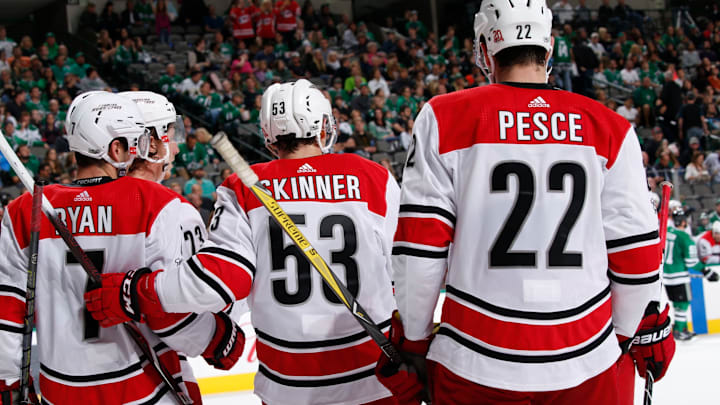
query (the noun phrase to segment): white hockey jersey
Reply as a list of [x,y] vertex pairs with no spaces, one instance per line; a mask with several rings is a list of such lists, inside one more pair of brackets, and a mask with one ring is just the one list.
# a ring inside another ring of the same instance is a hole
[[636,134],[626,120],[590,99],[543,85],[496,84],[433,98],[421,111],[414,126],[414,142],[404,173],[399,220],[393,251],[396,298],[408,339],[423,339],[431,333],[433,311],[440,290],[446,282],[446,294],[439,331],[431,346],[428,358],[437,361],[459,376],[482,385],[516,391],[544,391],[571,388],[611,367],[620,355],[617,335],[633,336],[649,301],[660,296],[660,251],[657,219],[647,198],[647,187]]
[[[209,240],[193,259],[188,260],[188,271],[207,281],[205,288],[191,291],[181,300],[175,297],[172,274],[160,274],[156,287],[165,310],[186,311],[200,306],[215,311],[249,294],[248,301],[257,335],[257,354],[260,365],[255,380],[255,392],[266,404],[361,404],[392,396],[374,376],[374,368],[381,351],[354,318],[325,285],[321,278],[251,192],[233,174],[218,189],[215,213],[210,225]],[[308,239],[375,321],[387,332],[394,305],[390,275],[392,240],[397,221],[399,187],[388,171],[375,163],[354,155],[324,155],[304,159],[280,160],[252,166],[259,177]]]
[[[89,279],[49,222],[44,218],[40,237],[36,295],[36,323],[41,369],[39,383],[44,402],[51,404],[175,404],[174,400],[147,361],[121,327],[101,328],[85,309],[83,297]],[[85,179],[73,186],[47,186],[43,191],[99,271],[125,271],[145,266],[171,269],[179,267],[190,252],[184,252],[179,225],[191,228],[198,244],[205,234],[204,226],[196,210],[186,201],[165,187],[143,180],[126,177],[113,181],[108,178]],[[2,222],[0,243],[3,259],[0,263],[0,378],[11,384],[19,378],[29,240],[31,196],[27,193],[9,205]],[[213,314],[173,314],[139,326],[150,344],[158,351],[162,362],[192,397],[199,398],[199,391],[186,358],[174,349],[196,357],[205,349],[215,331]]]

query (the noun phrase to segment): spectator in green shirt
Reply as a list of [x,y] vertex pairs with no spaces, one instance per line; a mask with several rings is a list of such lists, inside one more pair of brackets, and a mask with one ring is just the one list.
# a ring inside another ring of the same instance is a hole
[[[17,154],[20,160],[28,171],[35,177],[38,173],[40,162],[37,158],[31,154],[30,148],[26,145],[20,145],[17,150]],[[13,183],[17,185],[20,181],[14,170],[10,170],[10,175]]]
[[184,191],[186,195],[190,194],[194,184],[200,184],[202,191],[202,197],[209,198],[215,201],[215,193],[216,189],[214,185],[210,180],[206,178],[206,174],[205,170],[201,167],[194,170],[193,173],[193,178],[186,182],[184,186]]
[[221,115],[221,122],[226,126],[240,121],[249,119],[249,115],[244,108],[242,104],[244,97],[241,92],[234,92],[230,101],[229,101],[223,105]]
[[25,104],[28,111],[37,110],[41,112],[43,116],[47,113],[48,107],[47,101],[42,98],[42,94],[38,86],[33,86],[30,91],[30,96],[29,100]]
[[55,78],[58,83],[58,85],[62,85],[67,74],[72,73],[72,67],[66,64],[66,57],[63,55],[58,55],[55,59],[55,63],[51,67]]
[[175,64],[171,63],[166,66],[166,72],[160,78],[158,82],[162,92],[165,94],[171,95],[178,92],[178,88],[183,80],[182,76],[176,73],[176,68]]
[[379,108],[374,109],[374,118],[368,126],[368,131],[374,138],[378,140],[383,139],[395,137],[389,122],[385,118],[383,111]]
[[117,47],[113,61],[114,66],[122,70],[126,68],[130,64],[137,60],[137,54],[135,48],[135,44],[132,38],[129,37],[124,40],[123,44]]
[[428,31],[426,27],[423,22],[418,20],[418,14],[417,10],[410,10],[408,18],[408,22],[405,24],[406,32],[409,32],[411,28],[415,29],[420,37],[424,39],[428,37]]
[[653,127],[653,108],[657,99],[657,95],[650,77],[647,76],[642,79],[642,85],[633,92],[633,100],[635,104],[639,108],[641,116],[639,125],[649,127]]
[[211,86],[209,82],[204,82],[200,88],[200,94],[196,97],[194,101],[206,109],[206,118],[210,120],[213,124],[216,123],[221,112],[222,108],[222,97],[215,92],[211,92]]
[[86,62],[85,57],[83,52],[77,52],[75,59],[75,63],[72,67],[71,72],[77,76],[81,79],[85,78],[87,73],[87,69],[92,66]]
[[362,84],[366,84],[367,80],[363,76],[359,64],[354,64],[351,69],[351,73],[350,77],[346,78],[344,85],[344,89],[348,94],[352,94],[357,87],[359,89]]
[[43,45],[47,47],[48,51],[48,57],[51,61],[52,60],[58,55],[58,46],[54,33],[50,32],[49,31],[46,35],[46,40],[44,44]]
[[192,133],[188,133],[186,139],[186,143],[179,144],[178,147],[179,151],[175,159],[175,165],[178,172],[182,177],[189,178],[189,173],[191,173],[198,168],[202,168],[208,164],[208,153],[205,145],[198,143],[196,134]]

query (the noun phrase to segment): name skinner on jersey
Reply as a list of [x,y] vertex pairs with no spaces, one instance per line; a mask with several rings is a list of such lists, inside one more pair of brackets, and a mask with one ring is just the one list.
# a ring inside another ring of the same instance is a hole
[[359,177],[351,175],[338,174],[333,175],[297,176],[298,177],[282,178],[269,180],[265,179],[260,181],[264,186],[273,192],[274,197],[276,201],[287,200],[314,199],[323,200],[361,200]]

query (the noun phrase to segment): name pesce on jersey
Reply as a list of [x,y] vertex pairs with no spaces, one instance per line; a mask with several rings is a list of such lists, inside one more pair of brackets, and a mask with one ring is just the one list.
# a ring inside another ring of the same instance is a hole
[[276,201],[291,200],[333,200],[337,201],[346,200],[361,200],[360,185],[359,177],[353,175],[337,174],[335,175],[313,175],[284,178],[276,178],[271,180],[265,179],[260,181],[264,186],[273,192],[274,197]]
[[499,138],[503,141],[507,140],[520,142],[527,141],[554,141],[563,142],[567,141],[579,143],[583,142],[582,132],[583,128],[581,114],[573,113],[555,112],[535,111],[531,112],[523,111],[510,111],[498,110]]

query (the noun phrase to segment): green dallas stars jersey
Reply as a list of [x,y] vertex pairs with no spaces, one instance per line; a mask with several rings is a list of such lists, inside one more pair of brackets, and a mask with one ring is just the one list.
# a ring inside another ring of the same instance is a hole
[[697,249],[695,243],[688,233],[682,230],[669,227],[667,231],[663,281],[665,285],[676,285],[688,283],[690,281],[688,269],[695,267],[699,262],[697,255]]
[[231,102],[227,102],[223,105],[220,117],[222,122],[231,122],[237,119],[241,118],[241,106],[236,106]]

